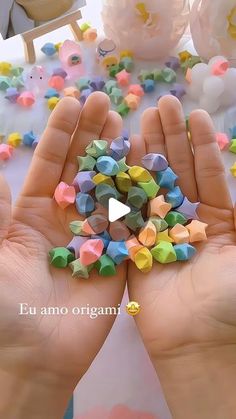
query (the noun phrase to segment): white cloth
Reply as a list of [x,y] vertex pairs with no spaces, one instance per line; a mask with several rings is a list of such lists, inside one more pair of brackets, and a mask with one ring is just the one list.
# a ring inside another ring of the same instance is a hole
[[[4,40],[8,37],[16,35],[32,29],[36,26],[43,24],[44,22],[36,22],[28,18],[27,14],[26,14],[24,9],[13,0],[1,0],[0,13],[0,32]],[[79,7],[78,0],[75,0],[73,6],[67,13],[77,9]]]

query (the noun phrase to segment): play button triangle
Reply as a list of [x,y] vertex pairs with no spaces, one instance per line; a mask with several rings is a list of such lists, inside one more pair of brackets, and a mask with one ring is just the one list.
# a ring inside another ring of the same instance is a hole
[[109,220],[110,222],[114,222],[120,219],[125,216],[131,212],[131,209],[126,205],[113,198],[110,198],[109,201],[108,214]]

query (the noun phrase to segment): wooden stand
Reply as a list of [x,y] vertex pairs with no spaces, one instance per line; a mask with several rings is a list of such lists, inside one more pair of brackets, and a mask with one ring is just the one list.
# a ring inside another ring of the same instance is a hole
[[79,20],[82,18],[82,14],[80,10],[76,11],[68,14],[47,23],[39,27],[37,27],[32,30],[26,32],[21,35],[24,43],[25,55],[26,62],[32,64],[36,61],[36,57],[34,45],[34,40],[39,37],[43,35],[53,31],[59,28],[64,26],[69,25],[75,39],[79,41],[83,40],[82,32],[77,22]]

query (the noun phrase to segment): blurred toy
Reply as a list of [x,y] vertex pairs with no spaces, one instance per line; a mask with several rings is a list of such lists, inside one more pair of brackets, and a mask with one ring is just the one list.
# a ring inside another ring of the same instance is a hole
[[211,59],[208,64],[202,63],[197,64],[190,70],[188,78],[189,84],[188,93],[192,99],[199,101],[200,107],[211,113],[215,112],[222,106],[230,106],[234,104],[236,100],[236,91],[233,86],[236,84],[236,68],[229,68],[228,60],[224,57],[220,56],[216,56]]
[[232,0],[195,0],[191,9],[190,20],[191,31],[194,45],[199,55],[205,59],[209,59],[215,55],[223,55],[229,59],[232,60],[236,59],[236,46],[235,42],[236,38],[236,3]]
[[6,144],[0,144],[0,161],[4,161],[9,160],[12,156],[14,148],[10,145]]
[[155,59],[166,56],[171,49],[176,45],[182,36],[188,24],[189,18],[189,5],[187,0],[143,0],[142,2],[126,0],[121,1],[113,0],[104,0],[102,15],[104,26],[104,30],[107,37],[113,40],[120,49],[124,48],[133,51],[134,55],[143,59]]
[[16,132],[12,133],[8,136],[7,143],[9,145],[12,147],[16,148],[20,146],[22,142],[22,137],[20,133]]
[[9,87],[6,91],[6,95],[5,98],[10,101],[8,102],[15,103],[16,103],[18,98],[20,95],[19,90],[18,92],[17,88],[13,87]]
[[52,110],[50,111],[54,110],[54,109],[59,102],[60,100],[60,98],[56,97],[52,97],[48,99],[48,106],[49,110]]
[[81,49],[78,43],[75,42],[70,40],[66,40],[62,45],[59,51],[59,57],[62,64],[63,69],[65,70],[68,75],[68,78],[73,78],[84,75],[84,67],[82,63],[82,54]]
[[119,57],[116,44],[115,44],[113,40],[109,39],[105,39],[99,43],[97,49],[97,58],[104,68],[108,69],[112,66],[117,65],[119,62]]
[[12,64],[8,62],[0,62],[0,75],[7,76],[9,76],[11,73],[12,68]]
[[34,66],[29,73],[26,74],[25,81],[27,89],[31,91],[36,95],[43,96],[48,86],[49,76],[45,67],[41,66]]

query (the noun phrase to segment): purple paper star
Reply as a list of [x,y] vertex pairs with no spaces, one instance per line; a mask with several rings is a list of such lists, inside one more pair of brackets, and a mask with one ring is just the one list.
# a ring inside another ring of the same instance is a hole
[[180,101],[182,98],[186,93],[186,91],[183,85],[181,84],[175,83],[171,89],[170,88],[170,92],[173,96],[177,97]]
[[104,79],[100,76],[97,76],[93,77],[93,78],[90,84],[90,85],[94,92],[95,91],[102,91],[105,85],[105,83]]
[[197,211],[198,207],[200,204],[199,202],[195,203],[190,202],[186,196],[181,206],[175,210],[181,213],[187,218],[190,220],[191,219],[198,220],[199,218],[196,211]]
[[169,57],[169,58],[165,64],[168,67],[176,71],[180,66],[180,63],[179,58],[173,56]]

